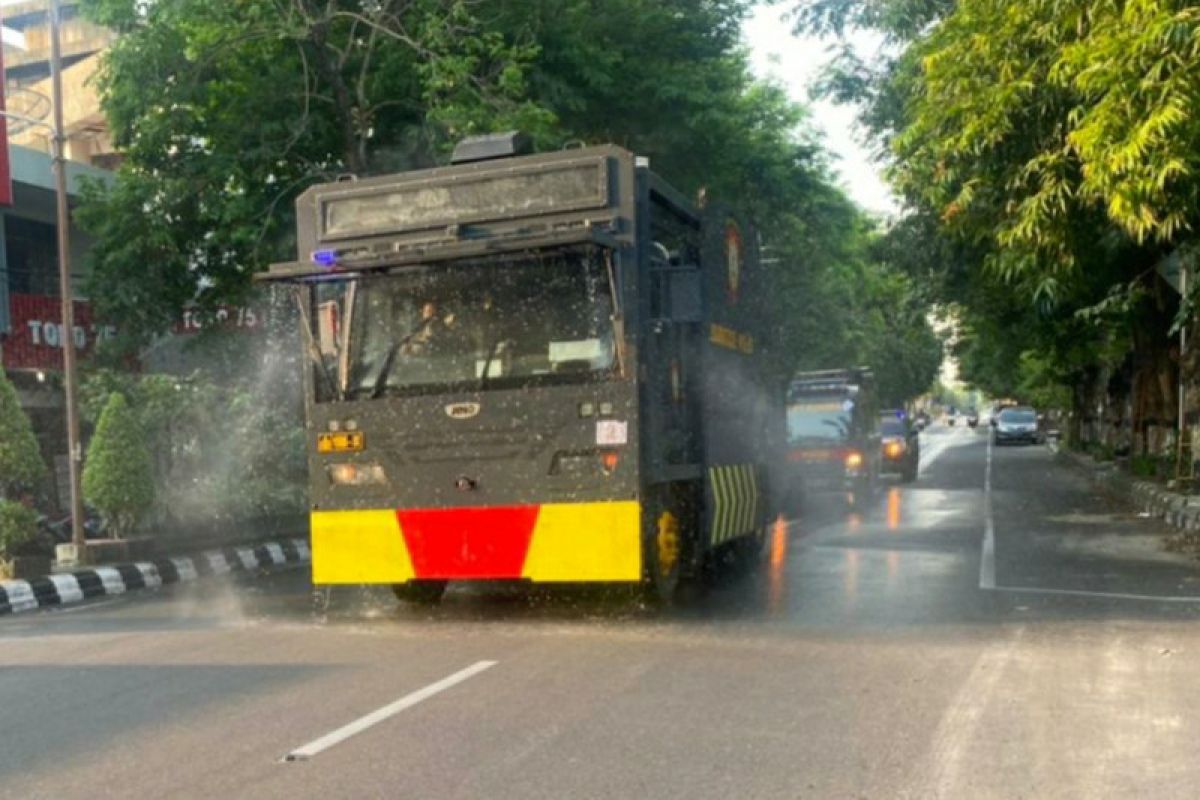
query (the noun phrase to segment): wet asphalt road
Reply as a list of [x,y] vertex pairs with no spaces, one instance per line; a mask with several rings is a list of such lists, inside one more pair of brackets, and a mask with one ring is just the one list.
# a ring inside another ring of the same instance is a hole
[[[291,571],[248,583],[199,585],[0,621],[0,798],[124,797],[689,798],[1194,798],[1199,791],[1200,567],[1162,549],[1163,529],[1109,504],[1043,447],[989,449],[982,433],[937,427],[924,437],[926,463],[916,484],[887,486],[858,513],[831,503],[776,531],[757,571],[720,575],[676,610],[654,612],[622,593],[452,590],[440,609],[400,608],[383,592],[345,589],[333,595],[327,612],[314,615],[305,574]],[[283,762],[287,753],[481,661],[476,674],[425,698],[302,761]]]

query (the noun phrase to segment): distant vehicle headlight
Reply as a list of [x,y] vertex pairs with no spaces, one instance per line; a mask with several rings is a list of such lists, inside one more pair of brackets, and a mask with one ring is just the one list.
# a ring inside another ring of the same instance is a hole
[[863,463],[863,458],[862,454],[856,451],[852,451],[845,456],[845,465],[847,469],[857,469],[861,467]]
[[903,442],[898,440],[894,440],[886,443],[884,447],[885,455],[892,458],[898,457],[903,454],[905,450],[905,446]]
[[369,463],[362,464],[350,463],[339,463],[327,465],[327,473],[332,484],[337,485],[359,486],[368,485],[381,485],[387,483],[387,476],[381,464]]

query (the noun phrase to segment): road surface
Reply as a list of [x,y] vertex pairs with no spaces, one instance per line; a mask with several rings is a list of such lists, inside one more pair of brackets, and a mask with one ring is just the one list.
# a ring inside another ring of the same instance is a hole
[[205,583],[0,621],[0,796],[17,798],[178,797],[331,798],[1193,798],[1199,793],[1200,569],[1185,557],[1163,552],[1161,527],[1110,505],[1044,447],[989,448],[984,433],[939,426],[924,435],[925,465],[915,484],[887,486],[858,514],[831,503],[776,531],[758,571],[723,575],[675,610],[655,612],[622,593],[453,589],[438,609],[399,608],[386,592],[347,589],[334,593],[326,613],[314,613],[305,574],[295,571],[233,584]]

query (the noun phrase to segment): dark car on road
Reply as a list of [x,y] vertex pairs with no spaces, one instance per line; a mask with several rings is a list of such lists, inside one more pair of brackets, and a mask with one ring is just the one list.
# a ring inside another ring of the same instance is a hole
[[902,410],[882,412],[880,416],[881,456],[881,473],[898,473],[904,482],[910,482],[916,479],[919,465],[920,442],[918,428],[911,424],[909,418]]
[[966,419],[968,426],[973,428],[977,426],[979,421],[979,412],[973,408],[967,412]]
[[786,411],[788,507],[798,507],[803,496],[845,492],[853,504],[862,503],[874,493],[880,468],[880,448],[877,428],[878,406],[875,399],[872,373],[866,368],[799,373],[788,386]]
[[1037,443],[1040,439],[1037,413],[1032,407],[1014,406],[1003,409],[993,420],[993,437],[996,445],[1015,443]]

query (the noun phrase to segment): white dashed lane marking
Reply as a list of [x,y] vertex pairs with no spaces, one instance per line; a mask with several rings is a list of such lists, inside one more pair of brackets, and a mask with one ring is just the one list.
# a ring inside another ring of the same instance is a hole
[[399,713],[464,681],[496,665],[496,661],[479,661],[474,664],[398,699],[337,729],[291,751],[285,756],[284,761],[298,761],[310,758],[394,716]]

